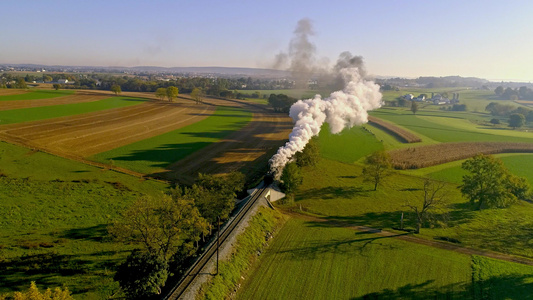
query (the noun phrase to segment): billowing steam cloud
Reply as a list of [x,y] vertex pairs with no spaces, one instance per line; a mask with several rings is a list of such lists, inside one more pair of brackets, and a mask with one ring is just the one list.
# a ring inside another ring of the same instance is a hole
[[[271,171],[278,180],[285,166],[297,152],[302,151],[311,138],[318,135],[324,122],[329,123],[331,132],[335,134],[345,129],[368,122],[368,111],[379,108],[382,103],[378,85],[369,80],[365,79],[366,73],[362,56],[354,56],[349,52],[341,53],[337,62],[330,74],[322,74],[323,78],[329,77],[328,81],[333,83],[336,88],[341,90],[334,92],[326,99],[322,99],[320,95],[316,95],[313,99],[299,100],[290,107],[290,116],[296,124],[289,136],[289,142],[279,148],[277,153],[270,160]],[[291,41],[289,55],[281,53],[276,56],[275,66],[287,65],[287,60],[290,60],[290,70],[298,85],[306,84],[308,79],[312,76],[313,72],[320,69],[315,64],[314,54],[316,49],[314,45],[310,42],[308,37],[313,34],[310,20],[304,18],[298,22],[294,37]]]
[[289,162],[296,152],[302,151],[311,138],[318,135],[323,124],[326,122],[330,125],[330,129],[333,134],[341,132],[344,128],[348,128],[368,122],[368,111],[381,107],[381,95],[378,85],[361,77],[359,68],[355,67],[341,69],[340,73],[347,84],[343,90],[334,92],[326,99],[322,99],[320,95],[316,95],[314,99],[300,100],[291,106],[290,111],[290,117],[294,120],[295,125],[289,137],[289,140],[284,146],[279,148],[277,153],[271,158],[270,163],[271,170],[276,178],[279,178],[284,167]]
[[294,31],[294,36],[291,40],[289,46],[289,53],[287,54],[282,52],[276,55],[273,67],[277,69],[283,69],[288,65],[289,65],[288,69],[291,73],[295,81],[297,88],[305,88],[309,79],[310,79],[315,70],[315,55],[316,49],[314,45],[310,42],[309,37],[314,35],[311,20],[305,18],[298,21],[297,27]]

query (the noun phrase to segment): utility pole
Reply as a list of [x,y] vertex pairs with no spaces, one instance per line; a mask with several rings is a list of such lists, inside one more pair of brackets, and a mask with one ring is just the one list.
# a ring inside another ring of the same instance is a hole
[[404,213],[402,212],[401,218],[401,222],[400,229],[403,229],[403,225]]
[[217,222],[218,227],[217,234],[217,248],[216,265],[216,273],[218,276],[219,270],[219,247],[220,229],[220,217],[218,217]]

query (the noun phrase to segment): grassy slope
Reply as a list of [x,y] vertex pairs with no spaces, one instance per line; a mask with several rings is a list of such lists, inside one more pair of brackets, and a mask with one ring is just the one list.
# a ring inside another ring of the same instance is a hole
[[518,264],[504,262],[492,259],[476,256],[474,256],[472,260],[474,287],[473,291],[476,299],[531,299],[533,294],[533,268],[531,267]]
[[29,92],[21,94],[13,95],[8,95],[0,96],[0,101],[4,101],[25,100],[32,100],[45,99],[65,96],[70,95],[76,92],[73,90],[30,90]]
[[106,227],[110,221],[142,194],[158,195],[168,187],[164,184],[149,180],[141,181],[137,178],[111,171],[103,170],[72,161],[0,142],[0,171],[8,176],[0,179],[0,294],[15,290],[26,289],[32,280],[43,286],[61,286],[65,283],[77,298],[98,298],[107,297],[117,286],[112,280],[114,266],[125,258],[131,247],[108,240]]
[[383,149],[383,146],[381,142],[375,138],[373,134],[363,128],[367,128],[365,127],[357,126],[343,131],[339,134],[330,134],[329,127],[326,123],[322,129],[319,136],[319,143],[321,155],[324,157],[334,159],[343,162],[352,163],[368,155],[373,152]]
[[147,100],[141,98],[121,97],[111,97],[99,101],[78,103],[39,107],[0,111],[0,124],[6,124],[23,122],[62,117],[67,116],[92,112],[115,108],[124,107],[139,104]]
[[201,121],[183,128],[121,147],[95,155],[89,158],[99,162],[109,163],[111,159],[115,165],[139,172],[148,174],[160,171],[169,164],[173,163],[202,148],[225,137],[231,133],[244,127],[251,119],[252,113],[235,108],[225,107],[219,107],[213,115]]
[[[365,183],[361,177],[361,167],[329,160],[322,160],[314,169],[308,168],[304,169],[304,182],[300,190],[296,195],[296,209],[301,205],[303,209],[311,213],[320,215],[333,220],[345,221],[358,225],[366,225],[378,228],[389,228],[399,226],[399,220],[402,212],[406,213],[406,226],[414,227],[414,219],[409,210],[405,207],[406,199],[413,201],[422,197],[422,178],[395,173],[386,179],[377,191],[372,191],[372,183]],[[448,228],[422,229],[421,237],[432,238],[436,236],[448,236],[461,240],[465,246],[489,249],[509,253],[533,257],[533,249],[530,245],[532,241],[529,237],[528,227],[533,227],[533,204],[521,202],[506,209],[489,209],[481,211],[475,211],[461,195],[455,183],[447,184],[450,220]]]
[[471,277],[469,260],[467,256],[403,242],[389,238],[383,238],[370,234],[361,234],[345,228],[327,227],[298,219],[290,219],[277,235],[269,249],[265,253],[250,279],[245,282],[242,289],[238,295],[238,299],[359,299],[371,293],[379,294],[385,291],[401,290],[400,296],[410,298],[417,297],[421,299],[446,294],[451,297],[455,294],[463,294],[465,285],[469,283]]

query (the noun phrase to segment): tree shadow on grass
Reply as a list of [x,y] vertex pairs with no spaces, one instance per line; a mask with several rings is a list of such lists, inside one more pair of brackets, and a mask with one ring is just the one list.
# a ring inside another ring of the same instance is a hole
[[379,292],[369,293],[363,296],[350,298],[352,300],[381,300],[404,299],[487,299],[516,299],[529,300],[533,299],[533,283],[531,283],[531,277],[526,275],[502,275],[500,276],[493,276],[486,280],[476,280],[470,283],[455,283],[437,287],[431,285],[435,280],[430,280],[417,284],[408,284],[395,289],[385,289]]
[[111,158],[114,161],[146,161],[151,162],[150,167],[158,167],[162,168],[195,152],[207,146],[212,143],[206,142],[196,142],[192,143],[187,143],[165,144],[153,149],[145,150],[133,150],[130,154]]
[[350,199],[356,196],[369,197],[366,192],[371,191],[368,189],[364,189],[361,187],[350,186],[348,187],[340,187],[328,186],[330,187],[319,188],[315,188],[307,190],[298,194],[298,199],[323,199],[328,200],[342,198],[346,199]]
[[[97,252],[87,255],[95,259],[83,259],[76,255],[64,255],[53,252],[30,255],[26,255],[9,259],[0,260],[0,280],[2,287],[15,291],[28,288],[30,280],[46,286],[60,286],[62,283],[57,278],[80,275],[89,274],[97,270],[101,270],[105,269],[110,270],[114,269],[116,265],[122,261],[121,259],[110,259],[109,256],[125,251],[113,251]],[[84,292],[87,290],[78,290],[76,286],[69,286],[69,289],[75,293]]]
[[379,229],[397,227],[399,227],[400,220],[402,213],[401,211],[395,211],[393,212],[371,212],[359,215],[351,216],[331,216],[325,217],[323,222],[317,221],[311,221],[305,224],[309,227],[341,227],[366,226]]
[[389,243],[381,243],[380,241],[405,234],[400,234],[393,236],[377,236],[373,234],[369,234],[369,236],[362,236],[358,234],[355,234],[356,238],[336,239],[325,241],[323,239],[312,241],[306,241],[305,246],[297,247],[276,252],[290,254],[295,259],[314,259],[318,256],[325,254],[329,254],[333,253],[337,254],[342,253],[358,253],[358,255],[366,256],[364,251],[372,251],[378,247],[382,249],[388,249],[392,250],[397,249],[398,245]]
[[83,228],[79,228],[71,229],[64,231],[59,237],[63,238],[79,240],[85,240],[96,241],[100,242],[103,241],[110,240],[109,233],[108,235],[107,225],[103,224],[100,224],[95,226]]

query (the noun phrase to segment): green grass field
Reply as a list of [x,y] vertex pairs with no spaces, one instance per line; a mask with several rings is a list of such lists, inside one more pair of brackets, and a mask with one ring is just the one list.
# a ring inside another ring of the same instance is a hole
[[[314,168],[304,168],[304,182],[295,197],[296,203],[288,206],[299,210],[300,205],[305,212],[324,217],[330,220],[387,229],[400,226],[400,215],[405,212],[406,226],[414,229],[415,223],[414,216],[406,206],[406,200],[417,201],[423,196],[423,178],[395,173],[385,179],[375,192],[370,182],[364,182],[361,176],[362,166],[347,164],[331,160],[324,159]],[[445,227],[441,225],[433,228],[423,228],[419,236],[429,239],[439,236],[445,236],[455,238],[461,241],[463,245],[483,249],[490,249],[506,253],[521,255],[533,258],[532,240],[528,228],[533,227],[533,204],[522,201],[506,209],[488,209],[477,212],[460,193],[457,183],[450,183],[446,185],[447,192],[449,221]]]
[[459,142],[488,141],[529,142],[533,142],[533,133],[502,128],[496,128],[479,125],[471,121],[473,115],[468,113],[448,112],[428,112],[420,111],[415,115],[404,110],[388,108],[384,108],[376,111],[371,112],[371,115],[384,119],[414,132],[422,138],[423,144],[439,142]]
[[451,299],[459,299],[466,294],[471,278],[470,258],[468,256],[400,241],[337,227],[327,227],[322,224],[298,219],[290,219],[277,235],[239,291],[237,299],[368,299],[393,299],[393,295],[407,299],[432,299],[436,297]]
[[328,123],[321,130],[319,137],[319,144],[321,155],[326,158],[337,160],[343,162],[352,163],[376,151],[384,149],[382,143],[376,139],[374,135],[363,128],[367,127],[358,126],[345,130],[338,134],[330,134]]
[[531,299],[533,292],[533,267],[504,262],[479,256],[473,256],[472,260],[473,294],[475,299]]
[[149,174],[162,171],[164,167],[185,157],[202,148],[227,136],[233,132],[242,128],[250,121],[252,116],[251,112],[229,107],[218,107],[214,114],[207,118],[201,121],[183,128],[147,139],[95,155],[89,158],[97,161],[107,163],[111,162],[115,165],[139,172]]
[[32,121],[55,118],[86,113],[110,109],[135,105],[143,103],[146,99],[126,97],[112,97],[101,100],[92,102],[75,103],[59,105],[38,107],[0,111],[0,125],[7,124]]
[[26,93],[14,95],[8,95],[0,96],[0,101],[4,101],[25,100],[32,100],[45,99],[65,96],[74,94],[76,92],[73,90],[43,90],[40,89],[36,90],[30,90]]
[[123,261],[131,247],[108,239],[107,225],[142,194],[148,194],[156,197],[169,187],[165,184],[150,180],[140,180],[134,177],[108,170],[104,170],[40,152],[34,152],[27,149],[1,142],[0,147],[0,227],[0,294],[28,288],[30,281],[35,281],[42,286],[50,287],[67,285],[77,299],[100,299],[109,297],[119,287],[112,281],[115,265]]

